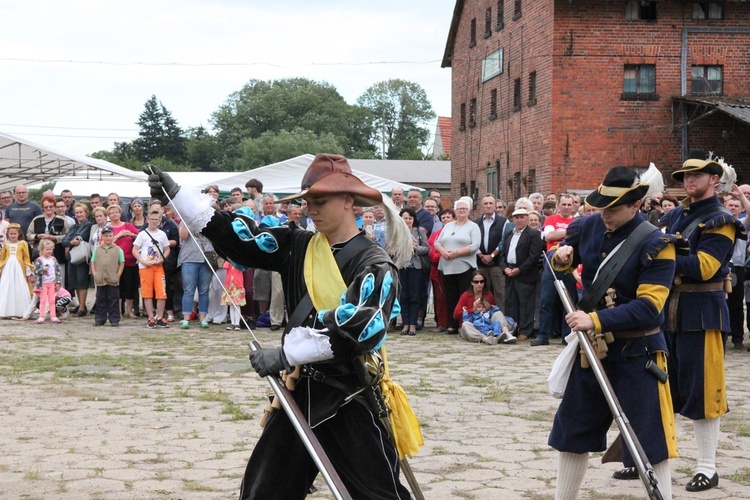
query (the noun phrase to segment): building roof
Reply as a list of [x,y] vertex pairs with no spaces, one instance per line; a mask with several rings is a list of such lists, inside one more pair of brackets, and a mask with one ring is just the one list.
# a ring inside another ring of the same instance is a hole
[[697,96],[683,96],[681,97],[676,97],[675,100],[688,103],[703,105],[725,114],[746,124],[750,125],[750,97],[719,97]]
[[354,170],[395,180],[404,183],[426,186],[445,184],[449,185],[451,181],[451,162],[438,160],[373,160],[349,159],[350,166]]
[[451,147],[452,143],[451,134],[451,117],[438,117],[438,132],[440,139],[442,147],[442,154],[450,158],[451,152]]
[[451,67],[452,65],[453,50],[460,20],[464,5],[464,0],[457,0],[455,5],[450,27],[443,58],[441,65],[442,68]]

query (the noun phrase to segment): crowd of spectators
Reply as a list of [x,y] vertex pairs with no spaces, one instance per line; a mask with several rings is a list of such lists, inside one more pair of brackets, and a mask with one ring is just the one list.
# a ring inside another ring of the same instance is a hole
[[[48,191],[42,194],[40,205],[30,200],[27,186],[19,185],[12,191],[0,192],[0,247],[6,242],[8,226],[17,227],[19,239],[26,242],[32,264],[40,255],[41,242],[49,241],[60,272],[60,286],[68,296],[69,308],[58,317],[94,315],[89,309],[88,290],[106,282],[101,305],[98,290],[92,307],[109,308],[115,290],[119,313],[126,319],[143,318],[149,328],[166,328],[177,320],[183,329],[227,323],[230,330],[240,328],[243,320],[251,327],[267,326],[275,330],[283,326],[287,317],[279,274],[260,269],[238,269],[216,257],[211,242],[199,235],[193,239],[173,211],[154,200],[148,203],[138,196],[125,205],[114,192],[104,198],[96,193],[84,198],[64,190],[58,198]],[[391,327],[405,335],[415,335],[423,328],[428,311],[434,315],[435,331],[492,344],[531,340],[530,346],[548,345],[552,338],[565,337],[569,330],[563,318],[564,312],[553,285],[554,278],[562,279],[572,297],[578,293],[575,273],[557,277],[546,264],[542,252],[551,252],[564,237],[569,222],[592,212],[578,193],[532,193],[508,203],[489,194],[477,199],[465,196],[447,204],[438,190],[421,191],[396,188],[389,195],[412,234],[415,256],[399,270],[401,286],[401,319]],[[243,189],[236,187],[222,200],[218,186],[209,185],[202,191],[216,198],[216,206],[224,210],[249,209],[260,226],[295,224],[305,230],[316,231],[314,222],[307,213],[306,203],[279,203],[273,194],[263,192],[263,183],[252,178]],[[95,279],[94,248],[114,245],[122,252],[123,266],[114,285],[112,277]],[[382,206],[357,208],[357,223],[376,244],[385,247],[386,229]],[[681,202],[672,194],[656,192],[643,203],[644,214],[654,225]],[[733,340],[741,348],[745,322],[742,305],[747,296],[743,286],[736,286],[731,296]],[[750,207],[750,186],[744,184],[723,196],[727,209],[742,218]],[[739,241],[734,261],[735,275],[743,282],[748,242]],[[485,317],[488,310],[496,313],[486,320],[500,332],[471,326],[461,329],[464,319]],[[83,261],[70,258],[74,249],[82,245],[88,250]],[[36,299],[23,314],[12,313],[16,319],[29,319],[38,303]],[[102,324],[107,312],[97,311],[95,324]],[[111,242],[104,244],[103,235],[111,232]],[[479,317],[474,304],[484,308]],[[109,322],[118,324],[120,315]],[[27,271],[31,283],[33,269]]]

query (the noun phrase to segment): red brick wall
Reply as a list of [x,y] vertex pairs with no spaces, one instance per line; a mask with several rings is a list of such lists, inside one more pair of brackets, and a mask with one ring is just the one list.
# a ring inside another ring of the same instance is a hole
[[[476,181],[479,196],[486,192],[485,169],[499,161],[501,194],[507,201],[516,197],[507,182],[518,172],[522,179],[535,169],[536,190],[541,192],[596,188],[610,166],[621,165],[644,167],[653,161],[666,175],[681,163],[682,141],[679,113],[673,117],[671,97],[680,95],[680,59],[683,27],[750,27],[750,3],[724,3],[724,20],[692,21],[692,3],[659,1],[657,22],[625,21],[626,1],[570,0],[523,1],[522,17],[513,21],[513,0],[505,0],[505,28],[495,31],[496,0],[467,0],[465,4],[454,46],[452,67],[453,117],[452,192],[457,196],[461,184]],[[724,66],[724,95],[750,96],[750,34],[691,33],[688,37],[687,83],[689,92],[690,64],[718,64]],[[750,182],[747,127],[735,122],[735,134],[723,140],[720,132],[727,126],[715,115],[690,126],[690,146],[699,147],[722,152]],[[656,101],[621,101],[624,64],[656,64]],[[481,59],[499,48],[504,48],[504,73],[481,84]],[[477,126],[459,132],[460,103],[466,103],[467,112],[471,98],[478,99]],[[537,105],[528,106],[528,75],[532,70],[537,72]],[[513,111],[513,79],[521,78],[521,111]],[[489,120],[490,90],[498,89],[498,120]],[[484,39],[484,17],[486,8],[492,7],[493,34]],[[469,28],[472,17],[477,19],[476,47],[469,48]],[[527,195],[532,186],[521,185],[521,195]]]

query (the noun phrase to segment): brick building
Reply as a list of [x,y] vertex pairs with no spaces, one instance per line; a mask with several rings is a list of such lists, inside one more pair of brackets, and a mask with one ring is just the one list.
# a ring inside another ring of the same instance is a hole
[[668,186],[672,185],[669,173],[679,166],[690,149],[714,150],[736,168],[741,183],[750,181],[750,1],[693,2],[689,0],[457,0],[441,66],[452,68],[452,192],[480,196],[487,191],[511,199],[536,191],[592,190],[611,166],[623,165],[645,170],[652,161],[663,173]]

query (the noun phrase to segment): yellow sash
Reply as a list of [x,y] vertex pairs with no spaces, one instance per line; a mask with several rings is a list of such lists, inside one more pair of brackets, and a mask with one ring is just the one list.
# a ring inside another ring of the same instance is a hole
[[[306,250],[304,266],[304,277],[311,300],[316,310],[333,309],[341,305],[341,297],[347,288],[326,237],[321,233],[316,233],[312,238]],[[408,397],[400,385],[390,379],[385,346],[379,350],[384,364],[384,375],[380,384],[386,404],[391,411],[390,420],[391,427],[390,431],[396,446],[400,461],[405,456],[413,457],[424,443],[417,418],[409,404]]]
[[341,297],[347,288],[334,257],[327,239],[322,233],[316,233],[312,238],[306,250],[304,266],[304,279],[313,305],[317,311],[334,309],[340,305]]

